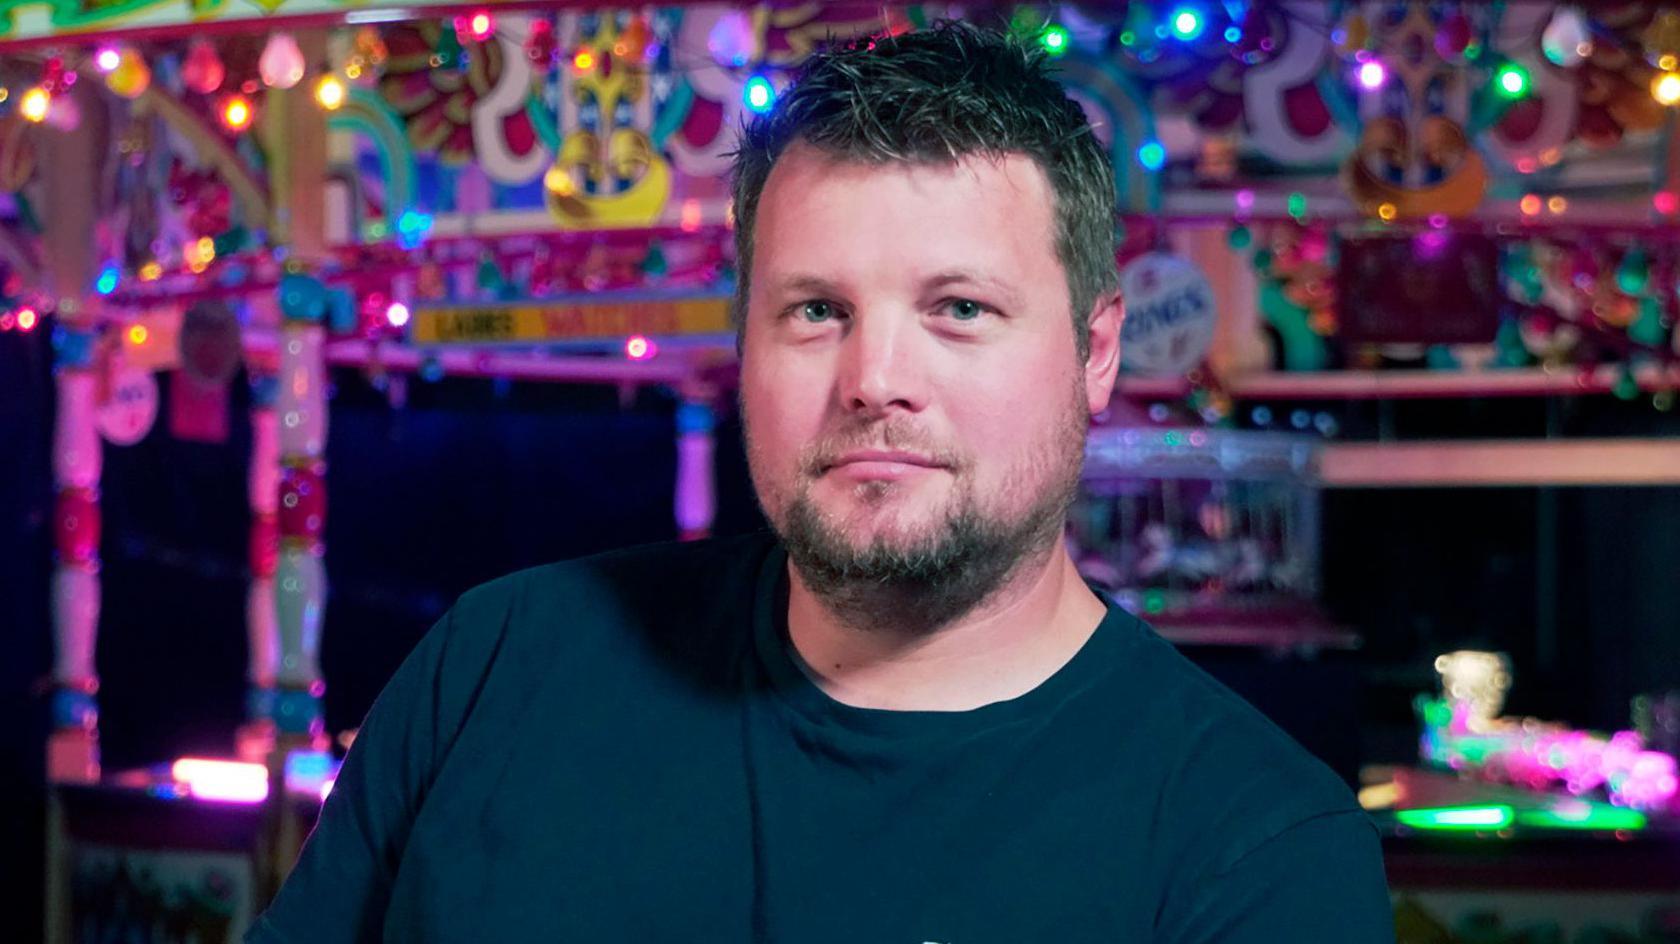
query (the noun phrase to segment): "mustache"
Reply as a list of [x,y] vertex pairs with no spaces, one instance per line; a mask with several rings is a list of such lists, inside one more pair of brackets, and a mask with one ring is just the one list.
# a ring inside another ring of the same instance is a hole
[[799,468],[808,476],[819,476],[840,462],[842,455],[861,450],[902,451],[928,457],[937,464],[956,470],[962,467],[961,457],[952,450],[942,447],[910,421],[888,420],[853,425],[826,433],[816,442],[804,449]]

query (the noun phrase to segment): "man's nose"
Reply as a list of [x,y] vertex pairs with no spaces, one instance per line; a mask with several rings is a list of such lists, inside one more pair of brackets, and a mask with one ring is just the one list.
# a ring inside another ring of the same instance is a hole
[[839,394],[842,406],[849,412],[877,415],[897,409],[909,412],[920,412],[927,404],[925,360],[920,354],[920,330],[912,314],[880,311],[855,313],[851,329],[842,342]]

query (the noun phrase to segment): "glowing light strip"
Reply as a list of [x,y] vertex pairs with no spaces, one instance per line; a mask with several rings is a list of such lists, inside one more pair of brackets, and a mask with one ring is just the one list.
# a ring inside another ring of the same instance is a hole
[[1399,811],[1395,816],[1401,824],[1411,828],[1435,830],[1499,830],[1511,825],[1515,817],[1513,809],[1507,805],[1498,805],[1420,809]]
[[185,784],[190,795],[196,798],[232,802],[259,803],[265,800],[268,794],[268,776],[266,768],[260,764],[189,757],[176,760],[171,769],[172,778]]

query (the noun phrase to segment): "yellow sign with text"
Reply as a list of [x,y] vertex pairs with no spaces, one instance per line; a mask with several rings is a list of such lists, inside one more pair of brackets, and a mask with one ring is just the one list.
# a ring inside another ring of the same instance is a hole
[[635,334],[664,337],[731,334],[727,297],[676,300],[630,300],[463,305],[416,308],[410,324],[409,341],[420,345],[551,344],[568,342],[611,341]]

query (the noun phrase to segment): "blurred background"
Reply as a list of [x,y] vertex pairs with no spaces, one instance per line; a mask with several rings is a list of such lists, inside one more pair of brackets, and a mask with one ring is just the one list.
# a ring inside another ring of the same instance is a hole
[[1680,8],[1650,3],[1360,3],[1205,0],[1019,5],[449,3],[270,0],[196,11],[160,2],[96,9],[24,7],[0,26],[0,712],[0,884],[21,893],[3,936],[18,940],[234,941],[285,873],[363,713],[408,650],[464,589],[517,569],[616,547],[763,529],[742,457],[727,303],[734,277],[725,170],[738,123],[770,108],[804,55],[824,39],[904,31],[952,15],[992,22],[1042,44],[1112,155],[1119,201],[1126,360],[1114,403],[1094,419],[1084,484],[1066,536],[1084,573],[1272,717],[1348,781],[1382,830],[1401,941],[1680,942],[1680,417],[1680,242]]

